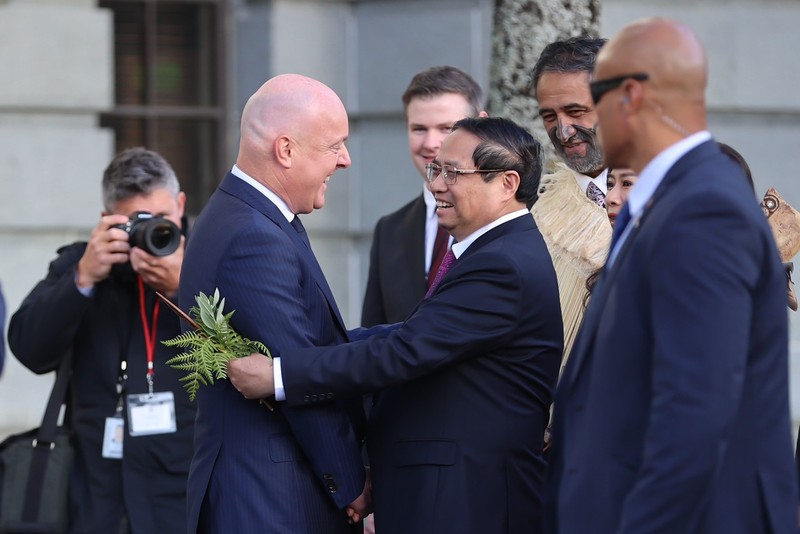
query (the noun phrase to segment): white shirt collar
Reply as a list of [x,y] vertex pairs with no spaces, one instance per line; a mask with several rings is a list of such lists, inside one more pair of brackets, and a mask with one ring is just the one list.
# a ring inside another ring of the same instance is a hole
[[451,248],[456,258],[460,257],[474,241],[492,229],[506,222],[524,215],[530,216],[530,212],[526,209],[520,209],[502,216],[491,223],[477,230],[461,241],[454,243]]
[[667,173],[680,158],[697,146],[711,139],[710,131],[703,130],[687,137],[665,149],[649,162],[639,174],[638,179],[629,196],[628,201],[631,218],[635,218],[640,215],[644,207],[660,184]]
[[607,192],[607,178],[608,168],[602,170],[600,174],[593,178],[573,170],[576,181],[584,193],[586,193],[589,183],[593,182],[606,196]]
[[426,182],[423,188],[423,196],[426,207],[426,215],[427,219],[436,218],[436,204],[434,196],[431,192]]
[[253,187],[260,192],[277,207],[287,220],[289,223],[295,218],[295,214],[291,211],[286,203],[276,194],[264,185],[251,177],[235,165],[234,165],[230,173],[239,178]]

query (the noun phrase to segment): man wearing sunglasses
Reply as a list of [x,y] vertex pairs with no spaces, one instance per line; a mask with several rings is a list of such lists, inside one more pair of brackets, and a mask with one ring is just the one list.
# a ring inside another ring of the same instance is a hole
[[684,24],[656,17],[631,23],[605,45],[598,56],[591,91],[600,126],[600,137],[609,166],[631,168],[640,177],[615,223],[610,256],[594,292],[571,357],[561,377],[554,405],[553,437],[548,484],[548,532],[567,534],[598,532],[740,533],[797,532],[797,483],[792,456],[788,384],[788,330],[786,308],[786,278],[769,228],[741,168],[722,152],[707,130],[705,95],[708,73],[706,54],[696,36]]

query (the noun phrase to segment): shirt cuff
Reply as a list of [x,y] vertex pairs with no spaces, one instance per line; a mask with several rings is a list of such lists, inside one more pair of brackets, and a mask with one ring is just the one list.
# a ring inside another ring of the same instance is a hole
[[76,288],[83,296],[88,298],[92,296],[94,291],[94,286],[86,287],[80,287],[78,284],[78,273],[76,268],[74,275],[74,281]]
[[274,382],[275,396],[276,401],[285,401],[286,397],[282,378],[281,361],[280,357],[275,357],[273,361]]

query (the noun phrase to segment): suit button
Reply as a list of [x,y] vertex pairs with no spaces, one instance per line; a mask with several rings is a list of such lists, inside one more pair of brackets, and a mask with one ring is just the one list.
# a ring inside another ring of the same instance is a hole
[[316,394],[312,394],[311,396],[311,400],[313,401],[317,401],[318,400],[318,396]]
[[333,397],[333,393],[330,393],[330,391],[327,395],[327,399],[332,399]]
[[324,473],[322,476],[325,481],[331,481],[333,480],[333,476],[332,475],[328,473]]
[[309,401],[310,400],[308,395],[305,395],[303,398],[303,402],[308,403]]
[[332,483],[331,482],[328,486],[329,491],[331,494],[335,494],[337,492],[337,488],[336,484]]

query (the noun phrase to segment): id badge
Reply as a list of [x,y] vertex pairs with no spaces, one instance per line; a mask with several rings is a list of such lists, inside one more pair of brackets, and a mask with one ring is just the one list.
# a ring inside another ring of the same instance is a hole
[[156,393],[133,394],[127,395],[127,403],[129,427],[129,435],[134,436],[172,433],[177,431],[175,408],[173,392],[154,392]]
[[105,418],[105,425],[102,452],[102,457],[109,459],[121,459],[123,456],[124,423],[123,417],[115,416]]

